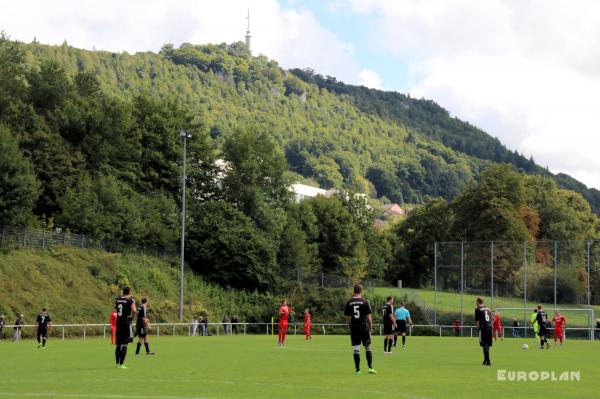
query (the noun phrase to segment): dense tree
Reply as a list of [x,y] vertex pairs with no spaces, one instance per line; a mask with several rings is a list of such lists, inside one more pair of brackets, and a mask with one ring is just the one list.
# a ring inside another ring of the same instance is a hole
[[32,211],[38,197],[38,193],[39,185],[33,172],[32,166],[29,160],[25,158],[18,145],[17,141],[6,126],[0,125],[0,226],[20,226],[25,225],[32,219]]
[[456,198],[452,205],[456,216],[453,227],[455,236],[467,241],[495,240],[518,241],[526,240],[531,238],[523,217],[522,209],[525,205],[526,195],[523,178],[507,164],[491,166],[483,174],[480,182],[470,186]]
[[266,233],[255,227],[251,219],[225,201],[209,201],[200,205],[194,213],[194,219],[188,230],[187,246],[188,258],[193,269],[213,280],[222,284],[238,288],[252,289],[256,288],[265,289],[275,282],[279,273],[276,263],[276,249]]
[[413,211],[404,222],[398,225],[393,231],[401,244],[396,251],[396,269],[391,271],[390,275],[397,279],[402,279],[407,286],[423,286],[432,280],[434,263],[434,243],[452,240],[452,227],[455,221],[455,216],[451,207],[445,200],[437,199],[429,202],[424,206]]

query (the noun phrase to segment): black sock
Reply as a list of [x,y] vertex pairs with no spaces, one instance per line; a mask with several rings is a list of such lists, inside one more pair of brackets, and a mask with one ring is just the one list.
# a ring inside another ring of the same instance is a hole
[[146,353],[149,353],[150,352],[149,343],[145,342],[144,344],[146,351]]
[[46,341],[46,340],[44,337],[42,340],[42,346],[45,347]]
[[372,368],[372,353],[369,349],[369,351],[366,351],[366,357],[369,369],[370,368]]
[[396,335],[394,335],[394,345],[395,347],[397,342],[398,336]]
[[540,346],[543,347],[544,345],[544,340],[542,337],[540,340]]
[[115,354],[116,364],[118,365],[120,360],[121,350],[121,349],[120,345],[116,345],[115,350]]
[[487,346],[483,348],[484,356],[484,362],[487,364],[491,363],[490,362],[489,355],[489,349]]
[[127,351],[127,345],[122,345],[121,352],[120,360],[119,361],[120,365],[123,365],[124,362],[126,357]]
[[37,342],[40,343],[40,336],[37,336]]
[[356,371],[359,371],[360,369],[360,354],[354,353],[354,359]]
[[384,340],[384,352],[387,352],[388,351],[387,347],[388,349],[388,340],[386,337]]
[[136,355],[139,354],[141,348],[141,344],[142,343],[138,342],[136,348]]
[[392,345],[393,341],[392,339],[388,339],[388,346],[387,351],[390,352],[391,352]]
[[405,345],[406,338],[407,337],[403,335],[402,338],[402,345]]

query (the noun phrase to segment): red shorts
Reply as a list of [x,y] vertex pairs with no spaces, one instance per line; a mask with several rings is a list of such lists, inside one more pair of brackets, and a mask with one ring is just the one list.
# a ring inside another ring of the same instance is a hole
[[280,321],[279,324],[279,331],[282,332],[287,332],[288,326],[288,321]]
[[310,335],[311,324],[308,324],[304,326],[304,332],[306,335]]
[[562,329],[556,329],[555,327],[554,332],[554,336],[563,336],[564,332],[564,330]]

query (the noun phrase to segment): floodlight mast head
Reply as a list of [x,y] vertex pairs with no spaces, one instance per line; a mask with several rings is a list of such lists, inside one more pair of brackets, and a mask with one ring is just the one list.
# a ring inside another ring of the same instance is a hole
[[185,138],[190,138],[192,137],[191,132],[188,131],[190,130],[185,129],[181,129],[180,132],[180,137]]

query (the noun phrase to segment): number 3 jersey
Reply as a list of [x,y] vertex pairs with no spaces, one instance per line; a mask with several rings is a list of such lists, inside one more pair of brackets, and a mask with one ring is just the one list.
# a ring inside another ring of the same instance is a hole
[[368,315],[372,313],[371,306],[368,300],[361,298],[356,298],[356,297],[349,300],[346,305],[344,312],[345,316],[350,316],[351,321],[350,323],[350,327],[352,331],[364,331],[368,330]]
[[132,306],[130,305],[135,304],[134,298],[129,297],[121,297],[116,300],[115,309],[117,313],[117,325],[123,325],[130,324],[131,320],[131,310]]

